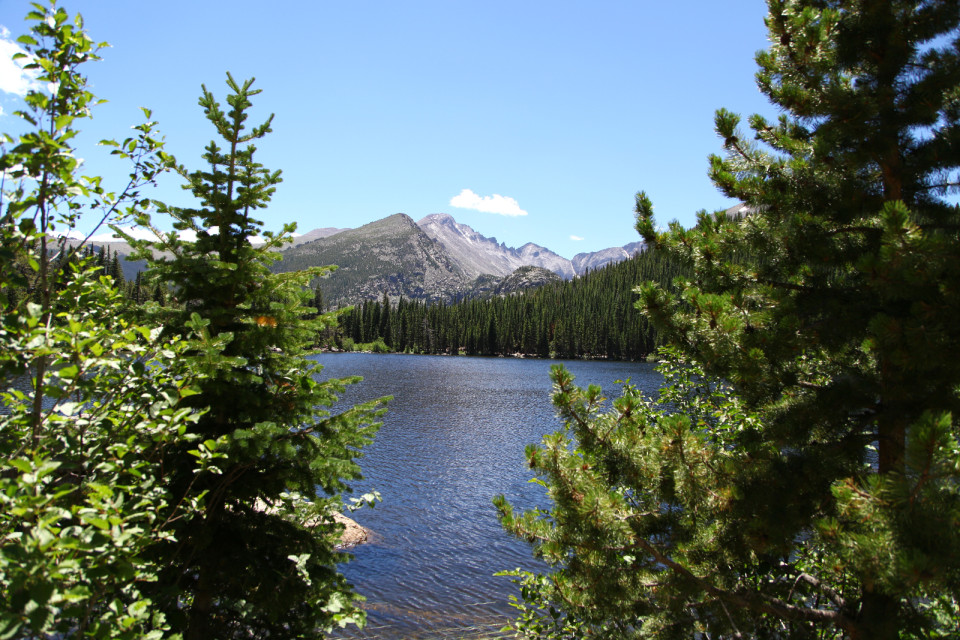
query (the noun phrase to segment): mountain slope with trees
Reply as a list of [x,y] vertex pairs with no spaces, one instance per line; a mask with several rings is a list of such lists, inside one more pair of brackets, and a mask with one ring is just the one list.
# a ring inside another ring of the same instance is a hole
[[431,304],[403,299],[396,304],[387,299],[359,304],[342,314],[339,329],[327,336],[327,344],[341,348],[380,342],[383,350],[420,353],[482,355],[527,355],[543,357],[580,358],[640,359],[653,351],[658,343],[655,333],[635,307],[637,297],[633,290],[636,282],[650,280],[669,288],[672,279],[684,272],[658,252],[648,251],[569,281],[556,280],[540,287],[509,295],[499,295],[486,299],[472,299],[453,304]]
[[[300,270],[323,264],[337,265],[337,269],[314,285],[320,287],[323,299],[329,306],[340,307],[367,301],[377,301],[385,294],[392,300],[452,303],[459,300],[487,297],[537,286],[554,279],[548,269],[534,266],[533,271],[515,251],[502,249],[494,242],[477,234],[464,225],[457,225],[450,216],[432,216],[424,220],[456,225],[458,234],[465,234],[472,251],[455,244],[453,251],[441,242],[442,236],[431,237],[430,233],[408,216],[399,213],[354,229],[340,231],[334,235],[285,249],[281,254],[282,260],[273,267],[274,271]],[[503,252],[510,253],[510,259],[500,258]],[[491,271],[479,272],[481,267]]]
[[[354,229],[323,228],[289,236],[280,250],[281,261],[272,269],[279,272],[332,264],[346,268],[331,275],[321,284],[328,300],[342,306],[366,300],[377,300],[385,290],[395,301],[401,294],[409,299],[448,302],[492,295],[497,289],[514,288],[531,273],[527,269],[514,276],[518,269],[531,266],[547,270],[567,279],[628,258],[644,250],[642,242],[577,255],[570,261],[539,245],[528,243],[515,250],[482,235],[447,214],[431,214],[414,225],[439,246],[433,248],[417,230],[408,216],[397,214]],[[117,258],[124,278],[131,282],[148,268],[148,260],[132,258],[133,248],[115,233],[103,233],[82,244]],[[80,245],[82,240],[67,237],[66,242],[71,247]],[[256,247],[265,239],[258,237],[250,240]],[[121,229],[143,236],[143,230]],[[340,239],[332,237],[345,232]]]
[[443,247],[427,236],[409,216],[399,213],[354,229],[348,230],[285,250],[281,261],[273,267],[274,271],[294,271],[321,265],[336,265],[338,269],[321,283],[328,304],[342,305],[365,299],[378,299],[384,292],[395,299],[401,296],[421,300],[450,300],[462,295],[472,280],[451,259]]

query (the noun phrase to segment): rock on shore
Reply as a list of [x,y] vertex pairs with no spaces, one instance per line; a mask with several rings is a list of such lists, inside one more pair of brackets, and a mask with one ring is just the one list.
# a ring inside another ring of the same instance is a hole
[[[343,524],[345,528],[341,535],[340,543],[336,545],[336,548],[341,549],[349,548],[367,542],[370,536],[370,531],[353,520],[338,512],[334,512],[333,516],[335,522]],[[276,509],[269,506],[258,498],[254,504],[254,509],[267,513],[276,513]],[[308,521],[304,523],[306,527],[316,526],[316,522]]]
[[345,529],[341,535],[341,542],[337,547],[341,549],[348,548],[367,542],[369,538],[370,531],[353,520],[339,513],[335,513],[334,516],[335,521],[344,525]]

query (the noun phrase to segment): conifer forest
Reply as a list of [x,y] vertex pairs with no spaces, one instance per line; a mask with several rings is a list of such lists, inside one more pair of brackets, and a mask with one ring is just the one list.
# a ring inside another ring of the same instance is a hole
[[[350,351],[358,345],[395,352],[497,356],[528,356],[566,358],[603,358],[617,360],[637,360],[653,353],[657,346],[656,333],[636,307],[635,283],[649,280],[668,286],[680,272],[657,252],[651,251],[588,273],[577,279],[549,284],[534,290],[507,296],[465,301],[448,305],[399,300],[368,301],[351,308],[340,316],[339,327],[323,338],[326,345]],[[323,304],[321,288],[314,304]]]

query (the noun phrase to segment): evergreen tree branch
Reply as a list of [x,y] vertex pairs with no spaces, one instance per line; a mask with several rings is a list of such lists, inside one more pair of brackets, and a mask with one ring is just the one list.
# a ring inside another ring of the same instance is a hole
[[851,632],[857,630],[853,620],[838,610],[814,609],[789,604],[773,597],[761,595],[759,597],[728,591],[717,587],[707,580],[696,575],[685,566],[675,561],[663,553],[654,545],[641,537],[638,537],[634,546],[645,551],[677,575],[689,580],[706,592],[733,605],[772,615],[785,620],[826,623]]

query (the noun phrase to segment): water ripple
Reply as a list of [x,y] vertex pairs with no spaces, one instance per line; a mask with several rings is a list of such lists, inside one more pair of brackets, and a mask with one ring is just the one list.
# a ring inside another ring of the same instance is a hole
[[[394,395],[380,432],[361,461],[366,478],[354,487],[359,493],[375,487],[384,499],[380,505],[356,514],[356,520],[376,533],[373,543],[354,548],[355,560],[341,567],[346,576],[368,600],[369,628],[344,632],[343,637],[390,638],[436,638],[455,628],[457,637],[470,638],[469,629],[483,630],[491,638],[513,613],[507,598],[516,591],[508,579],[492,575],[504,569],[541,567],[532,557],[528,545],[507,535],[501,528],[491,501],[500,492],[518,507],[546,506],[542,488],[529,483],[530,472],[524,460],[524,447],[559,427],[550,399],[549,360],[355,354],[326,354],[316,357],[325,368],[321,377],[364,376],[364,382],[348,389],[342,401],[352,403],[387,395]],[[617,393],[614,380],[632,378],[634,383],[655,392],[660,380],[648,363],[565,362],[580,384],[601,384],[609,397]]]

